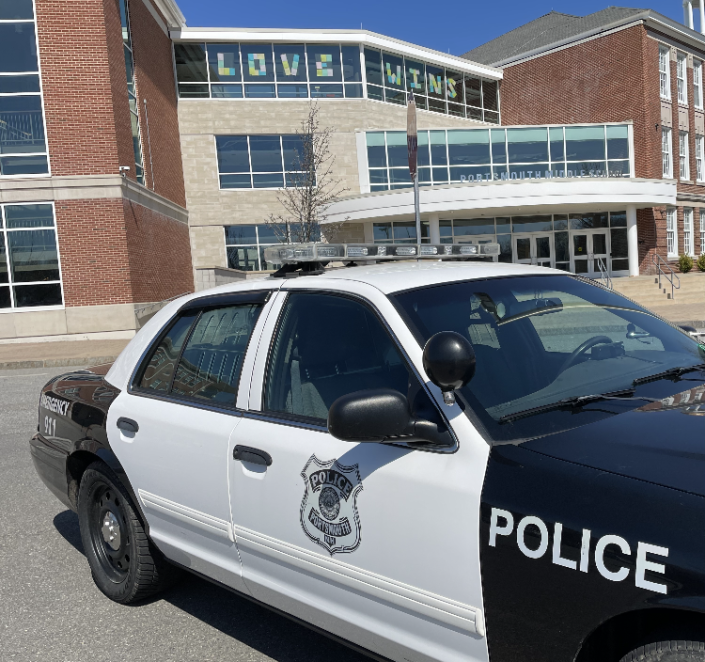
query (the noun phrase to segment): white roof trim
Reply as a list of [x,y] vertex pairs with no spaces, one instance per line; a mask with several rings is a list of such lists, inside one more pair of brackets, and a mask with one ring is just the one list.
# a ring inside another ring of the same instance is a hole
[[502,80],[503,74],[501,69],[473,62],[469,60],[423,47],[365,30],[293,30],[246,28],[183,28],[169,31],[171,38],[176,41],[257,41],[281,43],[337,43],[358,44],[393,52],[474,75],[493,80]]
[[[642,208],[657,206],[674,205],[676,201],[677,187],[675,180],[654,180],[631,178],[586,178],[513,180],[501,182],[494,181],[420,188],[420,214],[440,213],[445,214],[461,213],[479,216],[572,211],[583,211],[588,207],[598,206],[604,210],[633,205]],[[400,217],[414,218],[413,189],[404,189],[398,191],[378,192],[340,200],[329,207],[325,223],[393,220]]]
[[170,28],[182,28],[186,27],[186,19],[175,0],[153,0],[163,15],[165,17]]

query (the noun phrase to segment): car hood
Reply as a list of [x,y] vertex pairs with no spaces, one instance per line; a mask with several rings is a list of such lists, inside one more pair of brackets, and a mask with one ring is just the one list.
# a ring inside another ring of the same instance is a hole
[[521,443],[522,447],[557,458],[705,496],[705,385],[701,384],[659,401],[650,403],[637,409],[571,430]]

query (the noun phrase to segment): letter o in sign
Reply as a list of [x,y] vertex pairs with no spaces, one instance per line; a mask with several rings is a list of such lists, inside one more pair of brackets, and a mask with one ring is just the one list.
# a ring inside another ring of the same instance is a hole
[[[522,553],[529,558],[537,559],[543,556],[547,551],[549,543],[549,535],[548,530],[545,524],[540,518],[533,516],[527,516],[521,520],[517,528],[517,543]],[[539,529],[540,535],[540,542],[538,548],[534,550],[527,546],[525,540],[525,534],[526,528],[530,525],[534,525]]]

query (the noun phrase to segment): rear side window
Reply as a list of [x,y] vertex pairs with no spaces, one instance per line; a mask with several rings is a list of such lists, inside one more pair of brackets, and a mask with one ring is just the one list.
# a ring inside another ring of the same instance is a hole
[[158,345],[149,360],[139,383],[139,388],[164,393],[169,391],[174,374],[176,364],[181,353],[182,348],[189,331],[198,315],[198,311],[191,311],[176,320],[170,329]]
[[262,308],[262,304],[249,302],[201,310],[197,309],[186,311],[175,321],[156,347],[146,363],[141,378],[137,379],[138,389],[234,406],[244,357],[253,330]]
[[179,363],[172,389],[174,394],[192,397],[216,402],[232,404],[235,400],[242,364],[251,334],[262,306],[251,304],[243,304],[203,312],[196,323],[186,345]]

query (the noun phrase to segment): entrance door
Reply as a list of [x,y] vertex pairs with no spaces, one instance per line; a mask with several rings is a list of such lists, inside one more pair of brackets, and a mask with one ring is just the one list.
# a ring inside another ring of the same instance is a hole
[[600,277],[600,261],[609,274],[608,249],[608,240],[606,231],[594,231],[592,232],[584,232],[574,233],[572,237],[572,245],[573,271],[577,274],[582,274],[592,277]]
[[530,235],[517,235],[513,237],[514,245],[514,262],[519,263],[548,267],[552,267],[554,259],[553,238],[551,234],[532,234]]

